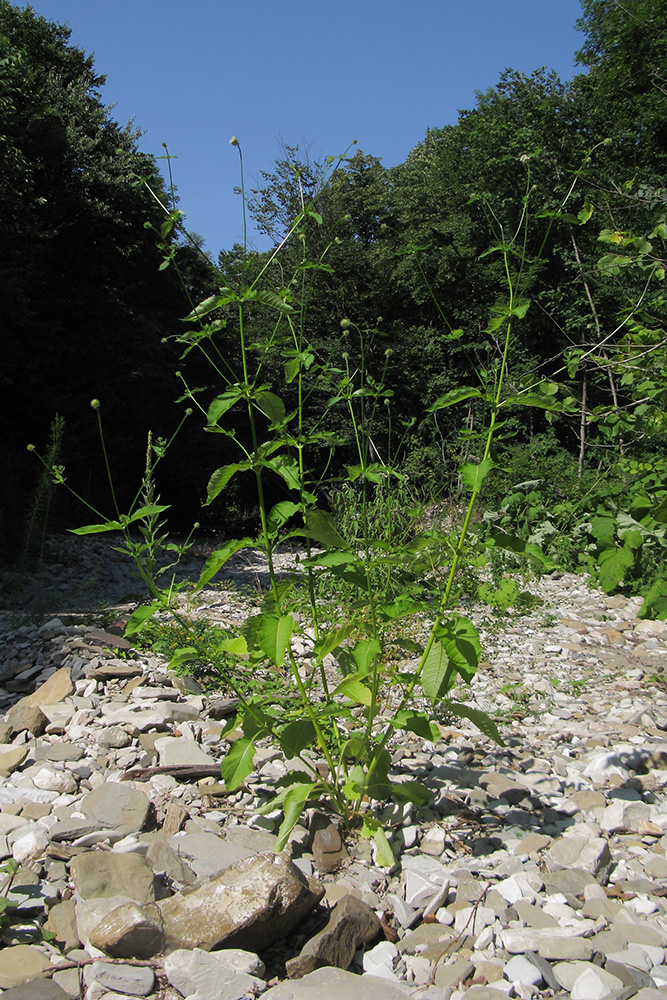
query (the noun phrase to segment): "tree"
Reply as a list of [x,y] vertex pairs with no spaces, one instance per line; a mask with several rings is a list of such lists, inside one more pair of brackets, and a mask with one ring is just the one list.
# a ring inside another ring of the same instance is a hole
[[[4,335],[2,377],[5,411],[1,460],[6,471],[1,502],[5,532],[17,536],[15,521],[34,472],[24,459],[27,442],[42,442],[56,412],[65,419],[64,462],[75,477],[90,480],[96,500],[105,476],[96,456],[100,453],[87,404],[91,397],[99,397],[108,416],[109,449],[140,476],[146,432],[152,421],[156,435],[167,433],[178,419],[178,410],[170,405],[180,389],[171,372],[177,355],[161,346],[162,338],[174,330],[189,304],[173,271],[159,272],[162,257],[147,221],[159,230],[163,214],[140,180],[149,176],[166,202],[164,189],[153,158],[137,150],[137,132],[112,120],[99,95],[105,79],[94,71],[92,59],[68,43],[69,29],[46,21],[29,7],[22,9],[0,0],[0,217],[0,293],[3,303]],[[202,287],[210,281],[211,267],[197,262],[185,246],[177,249],[189,281]]]

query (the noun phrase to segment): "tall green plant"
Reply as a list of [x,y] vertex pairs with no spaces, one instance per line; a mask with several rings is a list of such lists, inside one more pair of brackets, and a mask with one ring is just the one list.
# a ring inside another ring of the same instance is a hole
[[[259,611],[247,619],[239,634],[202,645],[201,636],[191,627],[189,643],[176,651],[170,663],[174,668],[203,657],[217,665],[222,682],[239,698],[238,717],[231,723],[244,731],[223,758],[222,774],[229,789],[237,787],[251,771],[258,739],[271,738],[294,765],[270,807],[280,804],[284,815],[276,846],[284,845],[306,802],[322,800],[376,841],[380,862],[394,863],[385,834],[367,804],[393,796],[423,805],[430,793],[417,782],[391,783],[389,742],[401,730],[430,740],[438,735],[431,716],[437,704],[473,722],[487,735],[501,742],[496,725],[486,714],[449,697],[457,682],[471,682],[480,660],[480,637],[471,619],[455,610],[473,513],[485,480],[494,467],[493,446],[508,407],[522,405],[558,408],[550,386],[536,385],[527,393],[507,393],[508,361],[515,326],[527,312],[530,274],[524,249],[528,223],[528,179],[520,224],[510,234],[489,208],[489,223],[498,240],[488,253],[498,254],[506,277],[506,296],[494,305],[486,333],[500,345],[497,361],[478,376],[479,384],[449,392],[430,407],[432,413],[466,400],[481,403],[486,420],[477,455],[463,463],[458,472],[466,499],[462,526],[452,536],[430,531],[408,540],[384,530],[375,536],[369,505],[379,486],[389,498],[402,474],[374,439],[374,420],[392,404],[388,350],[381,378],[372,378],[362,363],[353,370],[344,354],[340,363],[320,357],[307,338],[308,306],[316,292],[316,275],[326,268],[326,250],[312,260],[307,255],[307,228],[321,223],[316,202],[303,200],[297,217],[279,246],[250,281],[224,285],[189,311],[180,340],[185,354],[197,349],[207,358],[220,385],[211,400],[186,385],[184,395],[202,415],[207,433],[232,440],[238,448],[238,460],[215,469],[209,480],[206,504],[217,502],[234,476],[247,475],[254,481],[260,516],[259,536],[229,540],[209,556],[194,589],[201,592],[237,551],[259,548],[267,559],[269,584]],[[346,482],[361,490],[361,531],[355,539],[345,538],[320,502],[322,482],[313,475],[311,457],[315,449],[336,448],[342,440],[327,428],[327,417],[339,406],[348,411],[353,440],[347,443],[357,458],[346,468]],[[154,551],[149,544],[129,545],[131,527],[142,524],[152,527],[163,511],[150,488],[151,464],[132,512],[78,531],[121,531],[153,598],[132,615],[126,634],[137,634],[157,610],[167,610],[186,631],[189,622],[156,580]],[[301,580],[280,580],[274,566],[277,546],[297,539],[305,543]],[[355,595],[332,615],[318,603],[318,584],[322,579],[343,582]],[[276,350],[282,354],[285,386],[291,386],[297,405],[288,409],[276,385],[266,380],[267,360]],[[313,641],[311,674],[302,672],[291,641],[305,628]],[[234,325],[238,333],[240,368],[235,371],[218,339],[221,331]],[[289,240],[301,241],[302,258],[290,276],[282,274],[280,252]],[[306,402],[324,386],[328,394],[316,420],[304,421]],[[271,506],[267,501],[267,483],[280,481],[288,497]],[[520,550],[521,541],[497,532],[487,544]],[[286,683],[258,689],[258,679],[266,668]],[[343,332],[362,334],[349,319],[342,320]],[[254,335],[254,320],[267,314],[272,321],[258,323],[260,336]],[[449,565],[441,566],[443,549]],[[244,421],[248,433],[236,429]]]

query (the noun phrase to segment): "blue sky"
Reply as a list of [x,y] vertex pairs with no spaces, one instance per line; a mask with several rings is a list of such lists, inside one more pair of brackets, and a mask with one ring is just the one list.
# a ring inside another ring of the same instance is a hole
[[144,133],[139,147],[158,156],[168,146],[187,227],[203,236],[212,253],[243,239],[241,203],[233,188],[239,184],[238,153],[228,142],[233,134],[242,142],[247,186],[253,187],[280,154],[280,143],[309,144],[312,158],[341,154],[355,138],[359,148],[391,167],[403,161],[429,128],[456,123],[459,110],[474,107],[476,92],[494,86],[505,67],[528,73],[545,65],[566,80],[579,71],[572,58],[584,39],[574,26],[581,13],[580,0],[337,0],[245,0],[233,4],[227,0],[32,0],[35,12],[72,29],[71,42],[95,57],[95,69],[108,77],[101,98],[122,125],[131,119]]

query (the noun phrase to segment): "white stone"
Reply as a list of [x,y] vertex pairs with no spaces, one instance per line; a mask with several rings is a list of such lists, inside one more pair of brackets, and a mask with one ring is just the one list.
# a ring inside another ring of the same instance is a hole
[[519,982],[535,986],[538,986],[542,981],[543,977],[535,965],[522,955],[516,955],[504,966],[504,975],[510,982],[515,983]]
[[580,974],[571,987],[571,1000],[603,1000],[615,991],[623,988],[623,984],[620,979],[601,968],[592,965]]

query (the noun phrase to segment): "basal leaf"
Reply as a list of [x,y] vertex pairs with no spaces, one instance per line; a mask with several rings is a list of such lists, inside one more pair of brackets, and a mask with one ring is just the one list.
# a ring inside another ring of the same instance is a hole
[[226,787],[230,790],[238,788],[252,771],[255,746],[252,740],[246,737],[242,738],[233,743],[221,763],[221,774]]
[[368,839],[372,838],[375,842],[377,851],[377,862],[380,867],[392,868],[395,863],[394,855],[385,833],[378,820],[370,816],[366,815],[360,832],[362,836]]

